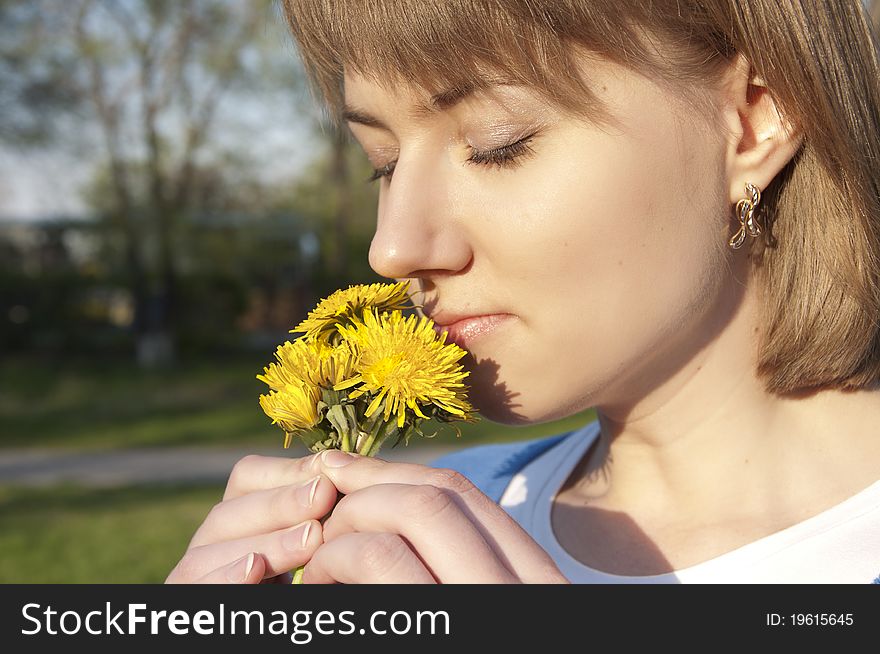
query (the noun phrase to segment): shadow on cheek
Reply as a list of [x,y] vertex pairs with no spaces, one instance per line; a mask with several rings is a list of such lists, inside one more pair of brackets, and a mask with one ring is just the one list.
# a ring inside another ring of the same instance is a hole
[[469,397],[479,413],[486,418],[492,421],[510,425],[531,424],[527,417],[516,410],[521,404],[514,402],[514,398],[521,394],[510,391],[505,383],[499,380],[499,364],[489,357],[478,361],[469,352],[462,361],[466,369],[471,373],[465,382],[469,387]]

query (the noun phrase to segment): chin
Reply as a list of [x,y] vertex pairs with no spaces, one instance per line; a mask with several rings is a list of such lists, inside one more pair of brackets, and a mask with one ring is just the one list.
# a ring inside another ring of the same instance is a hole
[[530,416],[523,410],[518,393],[510,390],[507,383],[500,375],[500,367],[494,360],[486,359],[475,361],[470,353],[462,360],[471,375],[464,381],[468,388],[468,399],[482,417],[493,422],[509,425],[522,425],[531,424]]
[[524,426],[534,424],[541,421],[536,421],[527,416],[517,412],[515,408],[499,406],[484,405],[480,405],[479,415],[483,418],[492,422],[504,425],[513,426]]
[[468,387],[468,398],[480,416],[492,422],[513,426],[523,426],[552,421],[566,416],[579,410],[567,411],[569,407],[547,396],[546,389],[535,388],[534,381],[523,383],[506,378],[499,363],[492,359],[475,360],[469,353],[462,362],[471,374],[464,382]]
[[482,418],[495,423],[512,426],[524,426],[553,421],[567,416],[578,411],[567,411],[558,405],[548,406],[535,406],[521,401],[521,397],[515,392],[509,393],[503,392],[497,387],[486,389],[475,386],[470,391],[469,398]]
[[556,421],[572,416],[595,406],[599,397],[599,393],[567,393],[565,387],[553,386],[549,380],[542,384],[534,379],[519,383],[506,379],[500,375],[492,375],[490,379],[480,374],[477,366],[471,378],[464,380],[469,387],[468,398],[480,416],[494,423],[512,426],[526,426]]

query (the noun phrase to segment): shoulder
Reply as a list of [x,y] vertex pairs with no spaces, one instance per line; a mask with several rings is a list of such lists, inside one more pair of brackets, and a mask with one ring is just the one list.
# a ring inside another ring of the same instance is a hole
[[572,431],[531,440],[469,447],[441,457],[431,462],[431,466],[439,468],[448,468],[459,472],[469,479],[484,493],[496,501],[499,500],[511,478],[528,463],[560,442],[573,433]]

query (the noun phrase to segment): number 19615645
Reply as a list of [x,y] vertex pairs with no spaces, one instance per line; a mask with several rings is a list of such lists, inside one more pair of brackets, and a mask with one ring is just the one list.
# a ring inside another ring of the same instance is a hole
[[850,626],[854,624],[854,618],[852,613],[795,613],[784,615],[776,613],[767,613],[765,616],[765,624],[768,626]]

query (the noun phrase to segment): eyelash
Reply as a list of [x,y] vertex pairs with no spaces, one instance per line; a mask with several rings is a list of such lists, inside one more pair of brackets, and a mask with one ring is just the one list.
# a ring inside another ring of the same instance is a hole
[[[507,168],[518,164],[521,158],[535,153],[530,143],[537,134],[532,134],[513,143],[486,151],[480,152],[471,147],[472,153],[466,162],[477,165],[494,166],[500,168]],[[372,183],[384,177],[391,177],[397,162],[393,162],[374,170],[372,174],[366,181]]]

